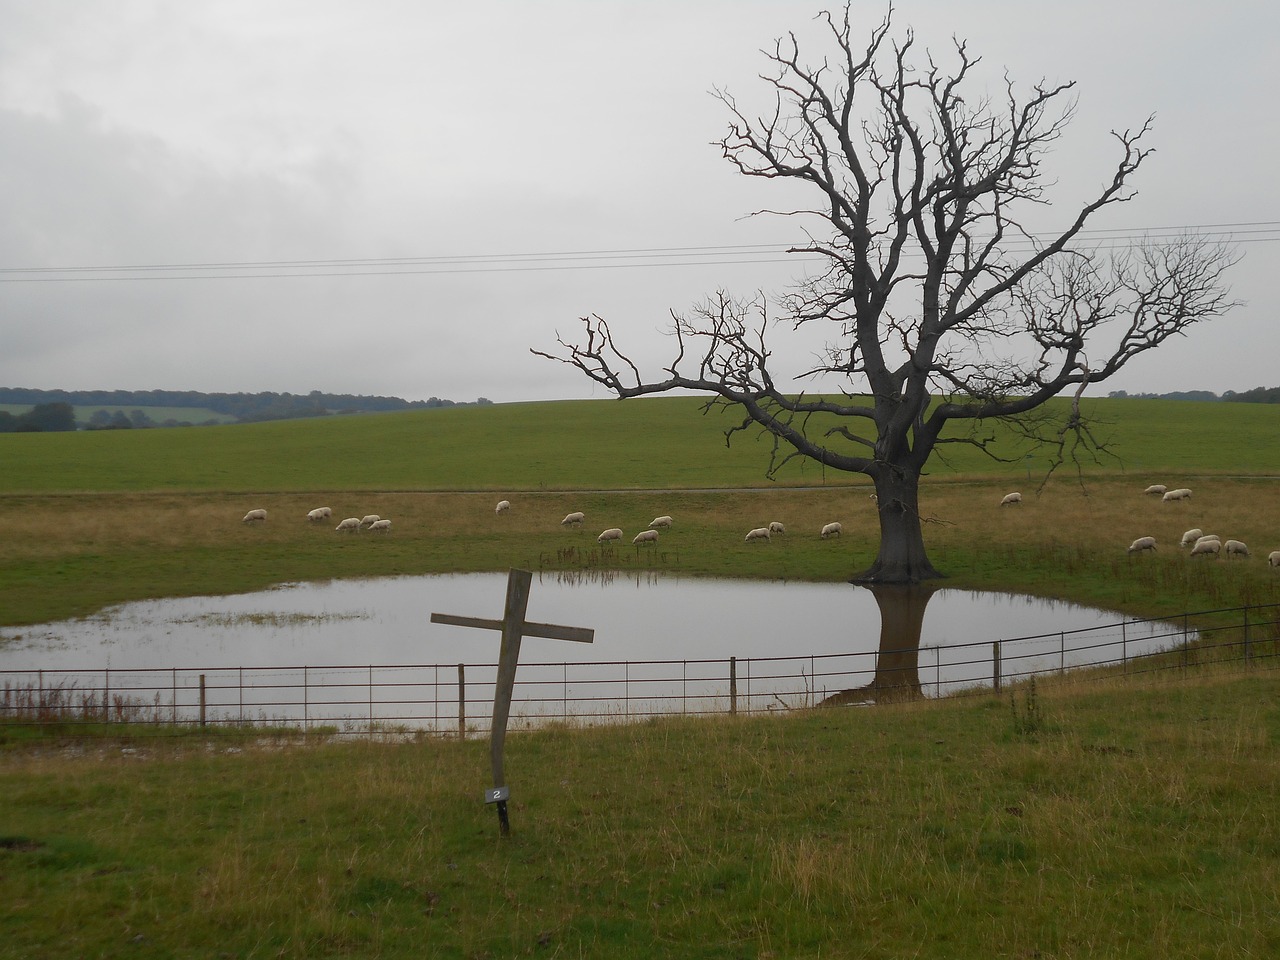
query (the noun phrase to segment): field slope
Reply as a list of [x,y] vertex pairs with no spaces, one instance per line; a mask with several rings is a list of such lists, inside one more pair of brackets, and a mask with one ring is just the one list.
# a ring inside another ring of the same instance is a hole
[[[698,397],[675,397],[625,401],[599,400],[511,404],[208,427],[45,434],[0,434],[0,493],[108,491],[504,490],[645,489],[747,487],[769,484],[764,475],[773,441],[753,429],[739,434],[727,448],[723,433],[737,423],[732,413],[719,409],[702,416]],[[1118,456],[1086,465],[1092,474],[1267,475],[1280,472],[1280,454],[1272,441],[1280,434],[1280,405],[1099,399],[1086,404],[1099,423],[1097,433]],[[1048,451],[1022,448],[1007,431],[995,430],[996,448],[1009,462],[993,461],[969,445],[949,444],[929,466],[932,478],[972,475],[1038,480],[1048,467]],[[810,461],[796,460],[779,474],[781,484],[867,484],[865,478],[836,473]],[[810,428],[818,432],[828,425],[815,419]]]

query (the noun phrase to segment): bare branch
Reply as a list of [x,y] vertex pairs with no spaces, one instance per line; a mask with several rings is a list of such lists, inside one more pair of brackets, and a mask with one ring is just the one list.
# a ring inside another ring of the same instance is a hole
[[[918,49],[913,32],[893,30],[893,9],[857,43],[851,5],[821,16],[829,55],[809,61],[791,33],[766,50],[765,108],[756,112],[723,89],[713,92],[729,113],[728,131],[717,143],[725,160],[743,176],[804,186],[812,202],[778,213],[804,225],[806,240],[791,251],[823,258],[823,266],[772,302],[762,294],[743,302],[720,291],[685,314],[671,313],[677,354],[660,379],[647,381],[600,316],[584,317],[581,341],[557,340],[559,351],[536,354],[570,364],[621,398],[685,389],[710,394],[704,411],[730,404],[742,414],[725,438],[755,427],[772,433],[769,477],[798,457],[867,475],[876,483],[882,532],[881,553],[867,578],[881,583],[936,575],[923,552],[916,487],[929,459],[951,444],[968,444],[1000,459],[990,422],[1009,423],[1020,438],[1052,450],[1050,476],[1064,464],[1112,455],[1079,404],[1085,387],[1103,382],[1139,355],[1232,308],[1224,277],[1239,255],[1194,233],[1167,243],[1146,243],[1110,259],[1080,242],[1093,217],[1134,197],[1133,180],[1150,154],[1151,119],[1111,135],[1110,170],[1094,193],[1065,206],[1071,213],[1043,237],[1025,226],[1027,210],[1051,210],[1045,164],[1076,112],[1073,82],[1020,86],[1007,76],[990,91],[979,84],[979,59],[959,37],[940,57]],[[829,332],[827,345],[801,375],[828,393],[795,394],[783,388],[767,338],[774,328],[814,325]],[[1047,401],[1069,390],[1074,398],[1065,419],[1053,420]]]

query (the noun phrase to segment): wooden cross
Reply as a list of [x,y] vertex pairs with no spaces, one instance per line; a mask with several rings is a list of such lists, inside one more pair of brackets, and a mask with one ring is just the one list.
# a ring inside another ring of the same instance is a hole
[[501,631],[501,646],[495,691],[490,743],[493,789],[485,791],[485,803],[496,803],[501,833],[505,836],[510,833],[507,805],[509,794],[503,770],[503,753],[521,641],[524,635],[589,643],[594,641],[594,629],[528,622],[524,619],[528,604],[532,575],[531,571],[511,569],[509,573],[504,616],[502,620],[496,620],[432,613],[431,622]]

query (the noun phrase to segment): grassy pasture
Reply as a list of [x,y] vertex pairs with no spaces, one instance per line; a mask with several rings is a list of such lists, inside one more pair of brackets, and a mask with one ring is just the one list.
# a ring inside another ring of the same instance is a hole
[[[0,957],[499,957],[886,958],[1269,957],[1280,951],[1280,751],[1280,674],[1260,668],[1245,674],[1110,680],[1073,675],[1007,694],[887,707],[520,733],[507,742],[514,836],[499,842],[493,811],[478,801],[489,768],[486,743],[448,740],[366,743],[199,740],[45,744],[0,750]],[[875,508],[861,479],[796,473],[777,486],[761,482],[762,445],[746,439],[729,451],[690,400],[473,408],[230,427],[0,437],[0,623],[22,624],[87,612],[129,598],[244,590],[286,580],[499,568],[647,567],[689,574],[838,581],[870,561],[876,546]],[[1280,600],[1280,576],[1260,556],[1280,546],[1280,482],[1272,444],[1280,408],[1117,400],[1106,411],[1127,464],[1090,468],[1084,486],[1065,473],[1036,498],[1024,462],[994,466],[961,449],[925,481],[921,502],[932,557],[958,587],[1016,590],[1146,614]],[[1189,525],[1249,541],[1253,560],[1193,562],[1173,544]],[[661,512],[677,518],[656,549],[598,549],[595,534],[615,524],[632,534]],[[371,512],[394,519],[389,535],[335,533],[336,519]],[[1193,487],[1191,501],[1167,505],[1140,492],[1150,481]],[[790,533],[763,545],[742,542],[746,528],[783,520]],[[1128,557],[1125,545],[1149,533],[1161,542],[1157,554]],[[258,505],[271,511],[265,525],[243,525],[238,518]],[[307,509],[331,505],[334,523],[308,524]],[[1019,508],[999,508],[1000,495],[1019,487],[1027,498]],[[846,536],[821,542],[816,529],[836,518]],[[588,514],[582,531],[558,525],[571,509]],[[513,500],[510,514],[493,514],[499,495]],[[803,622],[787,644],[804,645]]]
[[[753,431],[738,435],[727,449],[722,435],[735,421],[724,410],[700,415],[698,398],[680,397],[626,401],[569,401],[428,410],[184,429],[0,435],[0,493],[33,493],[173,490],[218,492],[490,490],[494,492],[605,489],[736,488],[771,485],[763,476],[771,442]],[[1265,476],[1280,473],[1280,405],[1098,399],[1085,404],[1099,422],[1097,433],[1123,458],[1090,465],[1089,474],[1129,474],[1181,485],[1186,478],[1212,474]],[[995,462],[968,445],[950,444],[930,466],[931,478],[998,477],[1024,484],[1037,482],[1048,466],[1046,451],[1027,451],[1007,432],[996,431],[996,449],[1012,462]],[[799,459],[780,472],[779,485],[866,485],[865,478],[836,473]],[[815,419],[809,429],[819,431],[827,425]]]
[[507,741],[513,836],[500,841],[493,811],[478,800],[489,769],[485,742],[441,739],[405,743],[149,742],[13,751],[0,756],[6,811],[0,841],[0,957],[485,958],[529,956],[637,958],[932,958],[943,959],[1268,957],[1280,950],[1280,822],[1273,809],[1280,778],[1280,677],[1265,672],[1159,684],[1046,682],[1038,691],[868,710],[819,710],[747,719],[662,720],[629,727],[525,732]]
[[[85,614],[113,602],[157,596],[236,592],[283,581],[526,567],[537,570],[599,565],[652,567],[682,574],[840,581],[870,563],[877,548],[876,516],[866,479],[797,468],[778,485],[762,480],[764,445],[746,436],[727,449],[717,431],[721,418],[699,416],[693,399],[629,402],[599,401],[467,408],[184,430],[0,436],[8,491],[0,496],[0,623],[15,625]],[[1152,465],[1143,471],[1091,467],[1084,484],[1064,469],[1037,498],[1025,461],[993,465],[965,446],[926,478],[921,503],[931,555],[955,586],[1018,591],[1149,615],[1272,600],[1280,582],[1261,557],[1280,546],[1280,483],[1269,437],[1280,408],[1164,401],[1110,401],[1102,404],[1120,447]],[[1173,544],[1191,526],[1243,539],[1260,555],[1251,561],[1193,563]],[[332,530],[339,518],[369,513],[393,518],[391,534],[345,536]],[[1170,437],[1187,428],[1172,415],[1184,413],[1205,432],[1196,469]],[[634,549],[628,539],[664,512],[678,519],[656,548]],[[1194,487],[1193,500],[1168,505],[1140,491],[1151,481]],[[768,544],[743,544],[745,531],[773,520],[785,522],[791,533]],[[601,528],[617,525],[627,531],[627,543],[605,554],[594,541]],[[1155,556],[1127,557],[1124,547],[1148,534],[1163,546]],[[308,524],[304,514],[318,504],[334,508],[333,524]],[[822,542],[815,534],[830,519],[846,525],[841,540]],[[574,509],[588,513],[583,530],[561,529],[559,519]],[[997,502],[1013,486],[1027,496],[1021,507],[1000,509]],[[245,511],[261,505],[271,514],[264,525],[241,524]],[[512,513],[497,518],[492,505],[501,495],[514,501]]]

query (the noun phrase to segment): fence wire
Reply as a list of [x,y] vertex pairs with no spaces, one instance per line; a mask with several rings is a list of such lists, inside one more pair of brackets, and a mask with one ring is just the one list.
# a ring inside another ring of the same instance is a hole
[[[863,704],[989,692],[1047,674],[1141,675],[1225,662],[1270,669],[1275,664],[1280,633],[1280,603],[1182,614],[1158,619],[1127,619],[1099,626],[988,641],[839,654],[705,659],[523,663],[519,669],[510,715],[514,729],[564,721],[584,725],[628,723],[659,716],[769,713],[833,704]],[[485,735],[489,729],[497,666],[492,663],[179,668],[18,670],[0,671],[0,724],[59,725],[61,732],[113,724],[161,724],[181,733],[215,726],[321,731],[342,735]]]

